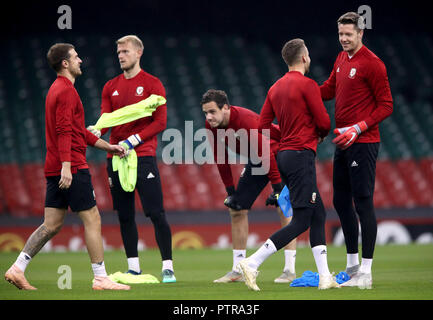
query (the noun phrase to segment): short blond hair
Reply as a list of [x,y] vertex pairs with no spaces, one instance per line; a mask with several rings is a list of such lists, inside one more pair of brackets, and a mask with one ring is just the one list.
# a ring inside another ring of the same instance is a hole
[[116,41],[116,44],[123,44],[127,42],[129,42],[131,43],[139,49],[143,50],[144,48],[142,41],[135,35],[127,35],[122,37]]

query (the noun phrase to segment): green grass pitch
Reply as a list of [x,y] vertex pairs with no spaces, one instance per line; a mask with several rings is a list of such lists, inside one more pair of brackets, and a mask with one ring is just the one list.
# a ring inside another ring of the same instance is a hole
[[[433,300],[433,245],[388,245],[376,247],[373,268],[373,290],[365,290],[354,288],[344,288],[320,291],[315,288],[295,288],[285,284],[274,284],[273,279],[281,274],[283,263],[283,252],[279,252],[267,260],[261,267],[257,283],[261,289],[260,293],[251,291],[242,283],[215,284],[211,281],[221,276],[231,268],[232,254],[231,250],[214,250],[210,249],[194,250],[174,250],[173,254],[177,283],[171,284],[146,284],[132,285],[130,292],[91,291],[92,272],[87,252],[69,253],[41,253],[34,258],[26,272],[26,276],[30,283],[39,289],[35,291],[20,291],[3,279],[0,282],[0,300],[52,300],[124,300],[267,300],[364,300]],[[159,251],[153,249],[139,252],[143,272],[152,274],[160,278],[161,265]],[[297,248],[296,269],[298,277],[306,270],[316,271],[310,247]],[[328,246],[328,262],[331,271],[337,273],[345,268],[345,248]],[[123,251],[114,251],[105,253],[105,261],[108,273],[126,270],[126,260]],[[58,268],[62,265],[69,265],[72,271],[72,289],[58,289],[57,282],[59,277]],[[15,260],[18,252],[0,253],[0,270],[3,274]],[[248,250],[248,256],[254,251]]]

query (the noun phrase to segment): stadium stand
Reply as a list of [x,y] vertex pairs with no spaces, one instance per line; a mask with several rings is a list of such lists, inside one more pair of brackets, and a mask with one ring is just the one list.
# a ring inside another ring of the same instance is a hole
[[[3,63],[0,81],[0,138],[7,151],[0,154],[0,212],[19,216],[42,215],[45,185],[43,173],[44,147],[44,98],[54,75],[45,62],[46,49],[54,42],[63,41],[74,43],[83,61],[83,76],[77,80],[76,87],[81,96],[85,109],[87,125],[95,123],[99,115],[100,94],[106,81],[119,73],[113,39],[99,35],[77,36],[71,35],[62,39],[40,38],[27,39],[31,48],[26,55],[21,41],[10,40],[0,57],[11,63]],[[432,37],[399,35],[398,37],[368,37],[367,43],[386,63],[394,100],[394,114],[380,125],[382,142],[377,167],[375,202],[377,208],[394,208],[433,207],[433,63],[430,58],[433,54]],[[259,113],[269,86],[286,71],[279,54],[263,43],[249,41],[237,36],[200,36],[160,37],[147,35],[142,37],[145,45],[142,68],[148,72],[157,75],[166,86],[168,105],[168,128],[177,128],[184,134],[184,121],[193,120],[195,130],[204,127],[204,119],[200,107],[201,95],[209,88],[217,88],[227,91],[231,104],[247,107]],[[224,209],[225,190],[215,165],[198,165],[194,164],[168,165],[161,160],[161,151],[168,142],[159,140],[158,152],[159,164],[166,210],[207,210]],[[313,59],[310,77],[321,83],[327,78],[338,50],[325,50],[329,44],[335,42],[335,38],[311,37],[305,39]],[[105,153],[89,147],[87,154],[98,205],[101,211],[112,211],[105,163]],[[334,147],[329,137],[318,149],[317,175],[319,188],[326,208],[332,208],[332,159]],[[269,185],[252,207],[265,210],[264,202],[271,189]],[[235,165],[232,169],[237,180],[243,165]],[[325,103],[332,120],[333,116],[333,101]],[[135,204],[140,208],[138,197]]]

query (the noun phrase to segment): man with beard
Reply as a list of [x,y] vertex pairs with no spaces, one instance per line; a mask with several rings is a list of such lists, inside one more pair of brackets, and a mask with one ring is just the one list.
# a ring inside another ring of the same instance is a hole
[[272,121],[277,118],[281,133],[280,145],[277,156],[277,164],[283,181],[287,186],[290,192],[290,199],[293,210],[293,217],[289,224],[273,234],[254,254],[240,262],[238,266],[244,276],[246,285],[251,289],[256,291],[260,290],[256,283],[259,266],[269,257],[305,231],[310,227],[310,243],[319,275],[319,289],[328,289],[337,287],[337,283],[328,269],[325,230],[326,213],[316,182],[316,176],[315,159],[317,146],[327,135],[330,129],[330,119],[322,102],[319,88],[316,82],[306,77],[311,61],[307,47],[302,39],[294,39],[287,42],[282,49],[282,57],[290,70],[270,88],[260,115],[260,129],[269,129],[272,125]]
[[50,87],[46,99],[46,145],[47,151],[44,171],[47,181],[46,195],[43,224],[34,231],[27,241],[16,261],[5,274],[5,279],[21,290],[36,290],[25,278],[24,273],[29,263],[48,241],[54,237],[62,228],[68,207],[79,215],[84,224],[85,240],[94,275],[93,290],[130,290],[129,286],[115,283],[108,278],[105,268],[100,216],[97,208],[88,165],[86,161],[86,146],[90,145],[122,157],[126,154],[123,147],[110,144],[87,131],[85,127],[84,110],[79,96],[74,86],[76,78],[82,74],[80,67],[82,61],[78,56],[73,45],[65,43],[57,43],[50,48],[47,55],[48,62],[57,74],[57,78]]
[[[162,105],[149,117],[143,118],[111,128],[110,143],[126,145],[129,151],[135,149],[138,159],[136,189],[139,195],[145,215],[151,219],[154,227],[156,241],[160,250],[162,261],[162,283],[176,282],[173,266],[172,255],[172,239],[170,227],[167,221],[163,204],[162,188],[156,159],[157,135],[166,128],[167,118],[167,105]],[[144,47],[142,42],[136,35],[127,35],[117,40],[117,53],[120,65],[123,73],[106,83],[102,91],[101,114],[110,113],[121,108],[138,102],[147,98],[152,94],[160,95],[165,98],[166,94],[162,83],[158,78],[142,70],[140,66],[140,60]],[[117,172],[113,172],[112,156],[108,153],[107,162],[107,168],[111,193],[113,200],[113,207],[118,213],[120,228],[128,264],[128,275],[140,275],[141,271],[138,255],[138,233],[135,218],[135,190],[128,192],[122,189]],[[109,129],[99,131],[91,127],[87,128],[96,135],[105,134]]]

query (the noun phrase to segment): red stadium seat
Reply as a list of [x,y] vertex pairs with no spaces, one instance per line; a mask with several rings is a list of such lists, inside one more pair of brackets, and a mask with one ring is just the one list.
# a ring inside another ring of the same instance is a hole
[[375,181],[374,202],[375,209],[376,208],[388,208],[392,206],[392,202],[390,201],[389,196],[385,188],[385,184],[384,183],[381,179],[381,175],[377,175]]
[[37,216],[43,216],[44,212],[44,208],[46,188],[46,181],[44,173],[44,164],[40,163],[30,163],[22,165],[22,169],[24,182],[31,199],[30,214]]
[[[328,162],[322,162],[316,161],[316,167],[317,185],[325,208],[328,209],[333,207],[332,198],[333,198],[332,179],[332,162],[326,161]],[[329,167],[331,168],[331,172],[329,171]]]
[[4,213],[6,212],[5,197],[4,191],[2,189],[0,184],[0,214]]
[[419,164],[413,160],[401,160],[396,162],[396,165],[399,170],[401,175],[405,181],[406,185],[411,192],[416,202],[417,206],[433,206],[433,189],[421,170]]
[[160,174],[163,193],[164,205],[165,210],[187,210],[187,198],[184,192],[175,167],[177,165],[168,165],[160,161],[158,164]]
[[199,166],[202,176],[207,183],[210,188],[210,192],[212,200],[212,209],[227,209],[223,203],[227,195],[224,185],[221,178],[216,164],[204,164]]
[[0,166],[0,186],[4,193],[5,202],[6,206],[6,210],[15,216],[22,217],[28,216],[31,211],[31,199],[25,186],[23,175],[20,168],[17,164],[5,164]]
[[421,159],[419,162],[419,168],[422,174],[429,185],[431,190],[433,189],[433,158],[424,158],[426,159]]
[[176,168],[178,177],[182,184],[183,190],[187,197],[188,204],[188,208],[192,210],[204,210],[213,208],[213,200],[211,194],[210,195],[211,189],[202,175],[198,165],[194,164],[184,164],[182,165],[177,165]]
[[393,207],[403,207],[410,208],[415,206],[416,204],[411,192],[408,188],[401,176],[400,172],[394,164],[394,163],[388,160],[387,160],[377,162],[376,173],[377,176],[383,183],[389,199]]
[[108,174],[106,170],[106,166],[105,162],[103,163],[89,163],[89,168],[91,175],[92,179],[92,183],[98,208],[101,211],[111,211],[113,210],[111,194],[110,194],[108,178]]

